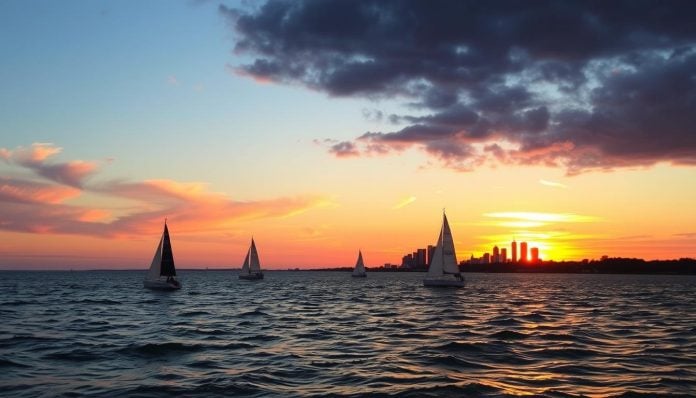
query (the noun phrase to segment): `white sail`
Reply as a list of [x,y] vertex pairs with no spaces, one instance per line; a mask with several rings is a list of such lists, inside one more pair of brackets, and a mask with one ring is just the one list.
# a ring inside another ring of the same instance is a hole
[[252,239],[249,256],[249,272],[252,273],[259,273],[261,272],[260,263],[257,250],[253,238]]
[[247,253],[241,270],[242,272],[248,274],[249,272],[249,252],[251,251],[247,251]]
[[355,266],[353,272],[353,276],[360,276],[365,275],[366,272],[361,251],[359,251],[359,255]]
[[443,269],[444,273],[451,274],[459,274],[459,268],[456,256],[453,238],[448,222],[446,215],[443,212],[443,235],[442,239],[443,255]]
[[445,274],[459,274],[459,269],[457,263],[453,239],[452,234],[446,217],[443,213],[443,222],[436,248],[431,261],[428,271],[428,277],[439,277]]
[[164,237],[164,233],[159,242],[148,273],[146,279],[149,280],[156,280],[159,278],[161,270],[162,249]]

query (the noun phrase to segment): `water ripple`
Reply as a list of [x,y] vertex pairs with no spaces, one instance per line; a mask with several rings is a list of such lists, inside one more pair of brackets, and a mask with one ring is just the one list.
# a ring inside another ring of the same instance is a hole
[[[142,290],[142,272],[2,272],[0,280],[0,394],[23,397],[50,396],[80,397],[84,396],[195,397],[232,396],[365,397],[515,396],[529,394],[553,397],[691,395],[696,377],[696,276],[470,274],[463,290],[426,289],[421,286],[422,273],[370,274],[366,280],[353,280],[348,273],[300,272],[270,272],[262,283],[239,281],[234,273],[221,271],[181,272],[184,290],[168,293]],[[46,280],[51,280],[51,289],[45,289]]]

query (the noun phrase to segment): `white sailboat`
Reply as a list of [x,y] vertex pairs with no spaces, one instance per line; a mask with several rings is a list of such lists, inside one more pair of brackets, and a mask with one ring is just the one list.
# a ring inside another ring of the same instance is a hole
[[163,290],[176,290],[181,288],[181,284],[176,278],[176,273],[170,239],[167,224],[165,219],[164,230],[153,259],[149,270],[144,281],[144,288]]
[[352,277],[367,277],[365,268],[361,251],[359,249],[359,255],[355,266],[352,275]]
[[435,251],[428,269],[427,275],[423,282],[425,286],[433,286],[460,287],[464,286],[464,280],[459,270],[457,262],[452,234],[445,214],[443,211],[443,222]]
[[250,280],[259,280],[263,279],[263,274],[260,267],[260,263],[257,250],[255,244],[254,239],[252,238],[250,247],[247,253],[243,264],[242,269],[239,275],[239,279]]

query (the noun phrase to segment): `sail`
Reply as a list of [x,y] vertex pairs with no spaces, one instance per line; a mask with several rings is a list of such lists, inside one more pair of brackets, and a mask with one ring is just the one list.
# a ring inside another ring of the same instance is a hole
[[163,235],[159,242],[149,270],[147,276],[147,280],[155,280],[159,277],[160,273],[162,254],[162,250],[163,240],[164,236]]
[[248,274],[249,272],[249,260],[250,250],[248,250],[243,264],[242,269],[241,268],[242,273]]
[[457,261],[453,239],[446,215],[443,214],[443,234],[442,238],[443,256],[443,269],[444,273],[452,274],[456,274],[460,273]]
[[176,276],[176,272],[174,262],[172,249],[168,229],[166,223],[165,224],[164,231],[162,240],[161,263],[160,276]]
[[261,271],[260,267],[260,263],[257,250],[253,238],[252,239],[249,256],[249,272],[252,273],[260,273]]
[[359,255],[353,272],[353,275],[361,275],[365,274],[365,268],[361,251],[359,251]]
[[437,245],[428,270],[428,277],[439,277],[445,274],[459,274],[459,269],[457,263],[453,239],[446,215],[443,214],[443,223],[438,240]]

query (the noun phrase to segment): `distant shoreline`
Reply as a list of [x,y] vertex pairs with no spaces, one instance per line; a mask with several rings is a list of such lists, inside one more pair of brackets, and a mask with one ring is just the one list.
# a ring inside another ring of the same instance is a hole
[[[534,263],[461,264],[460,271],[464,273],[549,273],[572,274],[641,274],[684,275],[696,275],[696,259],[686,258],[675,260],[656,260],[648,261],[640,259],[620,258],[608,258],[600,260],[566,261],[561,262],[549,261]],[[131,268],[127,269],[0,269],[0,272],[93,272],[146,271],[146,268]],[[351,272],[354,267],[335,267],[304,269],[296,267],[289,267],[284,269],[269,269],[265,271],[283,272]],[[424,273],[428,269],[424,267],[411,269],[407,268],[366,267],[368,272],[378,273],[387,272],[417,272]],[[178,268],[178,271],[194,272],[219,271],[228,271],[237,272],[241,268]]]

